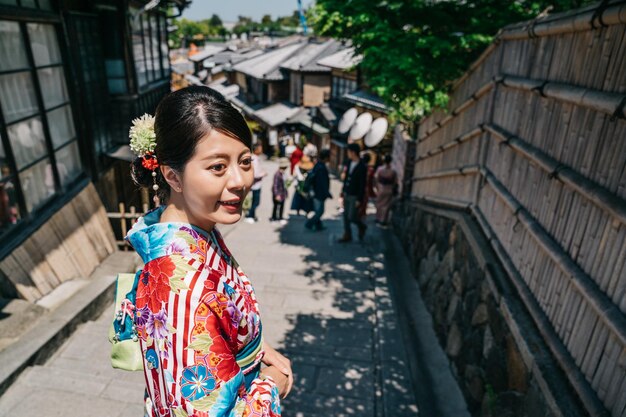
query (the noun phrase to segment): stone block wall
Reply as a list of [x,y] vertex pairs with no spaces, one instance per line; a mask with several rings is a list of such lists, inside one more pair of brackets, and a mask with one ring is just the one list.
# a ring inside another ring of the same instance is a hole
[[474,252],[476,248],[472,247],[459,223],[455,220],[420,209],[413,203],[399,204],[394,213],[394,228],[411,262],[413,277],[417,279],[425,302],[432,316],[435,329],[440,343],[449,358],[453,373],[458,381],[472,415],[483,417],[538,417],[559,415],[552,412],[537,382],[524,359],[500,308],[493,284],[489,282],[486,271],[481,267]]

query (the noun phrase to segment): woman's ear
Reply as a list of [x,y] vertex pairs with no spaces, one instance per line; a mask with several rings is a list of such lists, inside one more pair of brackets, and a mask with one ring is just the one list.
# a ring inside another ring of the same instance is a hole
[[182,179],[180,174],[169,166],[165,165],[161,165],[160,168],[162,174],[165,180],[173,191],[178,192],[182,192]]

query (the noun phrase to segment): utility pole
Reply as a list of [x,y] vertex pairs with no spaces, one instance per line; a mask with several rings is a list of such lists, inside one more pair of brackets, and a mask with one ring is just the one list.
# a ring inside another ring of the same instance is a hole
[[302,4],[302,0],[298,0],[298,10],[300,18],[301,25],[303,29],[303,34],[306,35],[308,30],[307,24],[306,23],[306,19],[303,11]]

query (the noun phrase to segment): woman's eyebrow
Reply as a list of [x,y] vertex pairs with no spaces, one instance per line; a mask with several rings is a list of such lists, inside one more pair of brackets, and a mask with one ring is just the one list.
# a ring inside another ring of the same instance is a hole
[[[212,154],[205,156],[207,157],[202,158],[203,160],[218,159],[230,159],[231,157],[232,156],[226,153],[215,153],[217,154]],[[239,157],[251,152],[250,150],[246,149],[240,153]]]
[[230,155],[225,153],[218,153],[216,154],[210,154],[201,159],[204,159],[202,160],[219,159],[230,159]]

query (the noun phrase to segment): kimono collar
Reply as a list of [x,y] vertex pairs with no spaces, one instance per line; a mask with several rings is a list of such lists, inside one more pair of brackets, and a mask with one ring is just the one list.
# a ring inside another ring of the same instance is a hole
[[211,245],[211,241],[217,241],[213,231],[208,232],[188,223],[180,222],[160,222],[161,215],[166,206],[161,206],[140,217],[127,234],[126,239],[141,257],[144,263],[163,256],[174,254],[189,257],[205,258],[207,249]]

